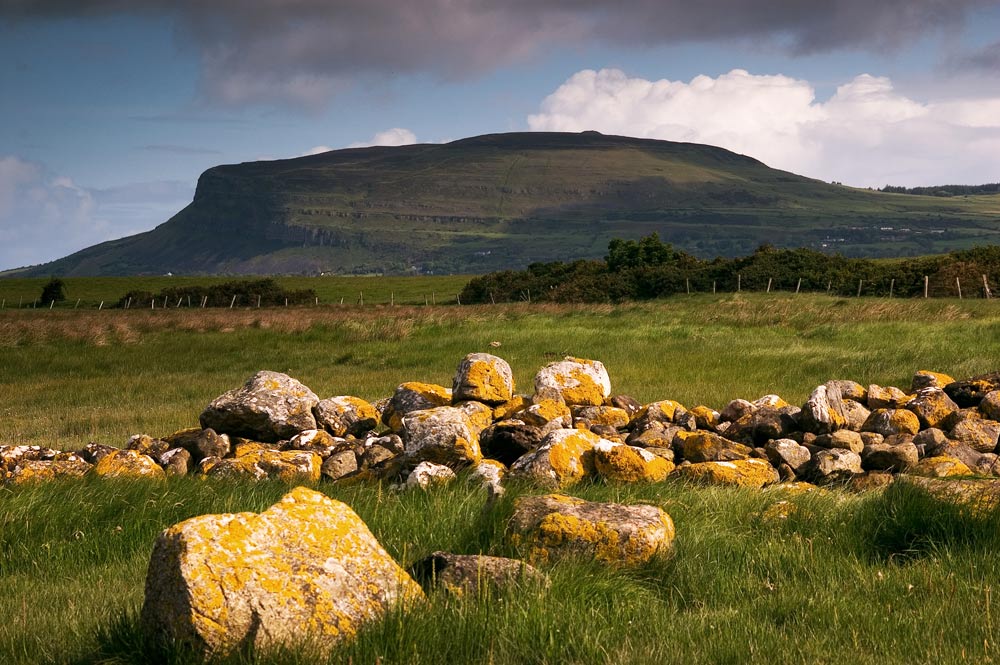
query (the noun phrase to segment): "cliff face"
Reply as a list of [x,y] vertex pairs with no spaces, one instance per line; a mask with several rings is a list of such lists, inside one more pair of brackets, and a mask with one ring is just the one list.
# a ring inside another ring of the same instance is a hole
[[819,246],[833,234],[838,251],[870,254],[877,240],[867,231],[900,219],[914,238],[925,231],[932,244],[893,245],[885,251],[900,254],[934,250],[933,242],[955,242],[958,223],[993,233],[1000,224],[980,202],[994,197],[970,197],[962,201],[883,194],[830,185],[770,168],[754,159],[709,146],[609,136],[588,132],[581,134],[535,133],[485,135],[446,144],[340,150],[296,159],[217,166],[202,174],[192,203],[152,231],[101,244],[19,274],[104,275],[175,273],[474,272],[523,267],[533,262],[601,257],[612,237],[635,238],[656,231],[666,240],[701,255],[748,253],[763,242],[787,246]]

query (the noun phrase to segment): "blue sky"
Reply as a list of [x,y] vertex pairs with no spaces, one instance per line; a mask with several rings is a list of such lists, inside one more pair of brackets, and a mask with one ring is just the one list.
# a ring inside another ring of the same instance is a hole
[[705,0],[697,4],[666,0],[606,3],[601,0],[512,0],[507,3],[457,0],[217,0],[211,3],[157,0],[0,0],[0,269],[50,260],[103,240],[151,229],[190,202],[199,173],[216,164],[297,156],[311,151],[369,143],[440,142],[488,132],[597,129],[604,132],[718,144],[801,174],[861,186],[1000,182],[1000,2],[923,0],[799,2],[791,0]]

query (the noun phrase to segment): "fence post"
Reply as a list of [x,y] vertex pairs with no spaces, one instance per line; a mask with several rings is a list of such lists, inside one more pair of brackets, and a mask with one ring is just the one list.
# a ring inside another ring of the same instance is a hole
[[768,281],[766,292],[766,293],[770,293],[771,289],[772,282],[772,278],[769,278]]
[[892,278],[890,283],[890,287],[889,296],[890,300],[893,296],[894,286],[894,278]]
[[832,280],[828,280],[827,295],[829,295],[832,289]]
[[860,297],[862,292],[863,280],[859,280],[859,284],[857,293],[857,297]]
[[78,299],[75,304],[74,309],[77,309],[81,301],[81,299]]
[[687,278],[685,279],[686,283],[686,290],[687,294],[690,294],[690,285],[689,278]]
[[359,302],[362,307],[364,305],[363,292],[364,291],[359,291]]
[[258,295],[257,304],[257,308],[260,308],[261,304],[261,295]]
[[390,294],[390,306],[394,306],[394,292],[391,291]]
[[100,303],[99,307],[99,311],[103,309],[104,300],[103,302],[103,299]]
[[737,292],[741,292],[741,275],[742,274],[738,273],[737,278]]
[[960,282],[959,278],[956,275],[956,278],[955,278],[958,294],[959,299],[962,299],[962,294]]
[[991,291],[988,282],[987,277],[984,273],[982,276],[984,289],[984,294],[986,299],[992,298]]
[[925,299],[928,298],[929,282],[929,278],[926,274],[924,277],[924,292],[923,296]]
[[230,309],[232,309],[234,306],[237,296],[238,295],[234,295],[231,301]]
[[712,293],[715,294],[716,294],[716,282],[717,281],[713,280],[712,287]]
[[797,294],[799,294],[802,280],[801,277],[798,280],[795,292]]

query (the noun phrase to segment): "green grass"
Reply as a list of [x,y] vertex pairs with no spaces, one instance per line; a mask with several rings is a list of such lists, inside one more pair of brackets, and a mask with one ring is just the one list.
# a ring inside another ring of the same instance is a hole
[[[511,361],[520,390],[530,391],[532,375],[543,363],[571,354],[604,360],[616,392],[720,407],[734,397],[755,398],[771,391],[800,404],[814,386],[832,377],[906,386],[914,370],[935,369],[961,377],[997,369],[1000,345],[1000,310],[990,301],[911,301],[749,294],[739,297],[698,296],[626,306],[331,307],[253,311],[0,311],[0,444],[31,443],[71,449],[92,440],[121,446],[133,432],[162,435],[194,423],[207,402],[261,368],[287,371],[324,397],[340,393],[379,398],[407,379],[448,384],[459,360],[470,351],[493,351]],[[435,594],[421,611],[391,615],[333,654],[331,663],[606,663],[997,662],[993,593],[1000,575],[1000,515],[972,516],[900,486],[881,496],[805,496],[792,499],[799,510],[786,520],[765,520],[760,514],[781,496],[753,491],[696,488],[670,481],[655,485],[584,484],[571,491],[587,499],[657,503],[673,516],[679,533],[673,554],[639,570],[623,571],[572,561],[551,568],[552,586],[546,593],[512,591],[494,598],[456,600]],[[146,565],[157,532],[196,514],[265,509],[288,488],[278,484],[205,483],[192,478],[161,484],[86,481],[0,490],[0,663],[74,662],[90,663],[190,662],[185,653],[155,651],[136,627]],[[353,506],[396,560],[406,565],[435,549],[515,555],[501,535],[510,502],[485,512],[483,493],[460,484],[439,491],[398,495],[377,486],[320,485],[321,490]],[[307,651],[257,656],[259,663],[311,662]]]

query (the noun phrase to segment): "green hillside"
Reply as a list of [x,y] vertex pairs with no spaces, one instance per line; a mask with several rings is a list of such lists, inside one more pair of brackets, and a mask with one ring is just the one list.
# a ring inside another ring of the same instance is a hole
[[941,252],[1000,240],[1000,195],[940,197],[885,193],[833,185],[770,168],[751,158],[710,146],[583,133],[521,133],[488,135],[442,144],[338,150],[309,157],[214,167],[201,176],[194,202],[154,230],[92,247],[49,264],[18,272],[22,275],[105,275],[183,273],[478,273],[548,261],[603,256],[612,237],[637,238],[657,231],[663,239],[699,256],[746,254],[765,241],[777,246],[805,246],[857,256],[908,255]]

